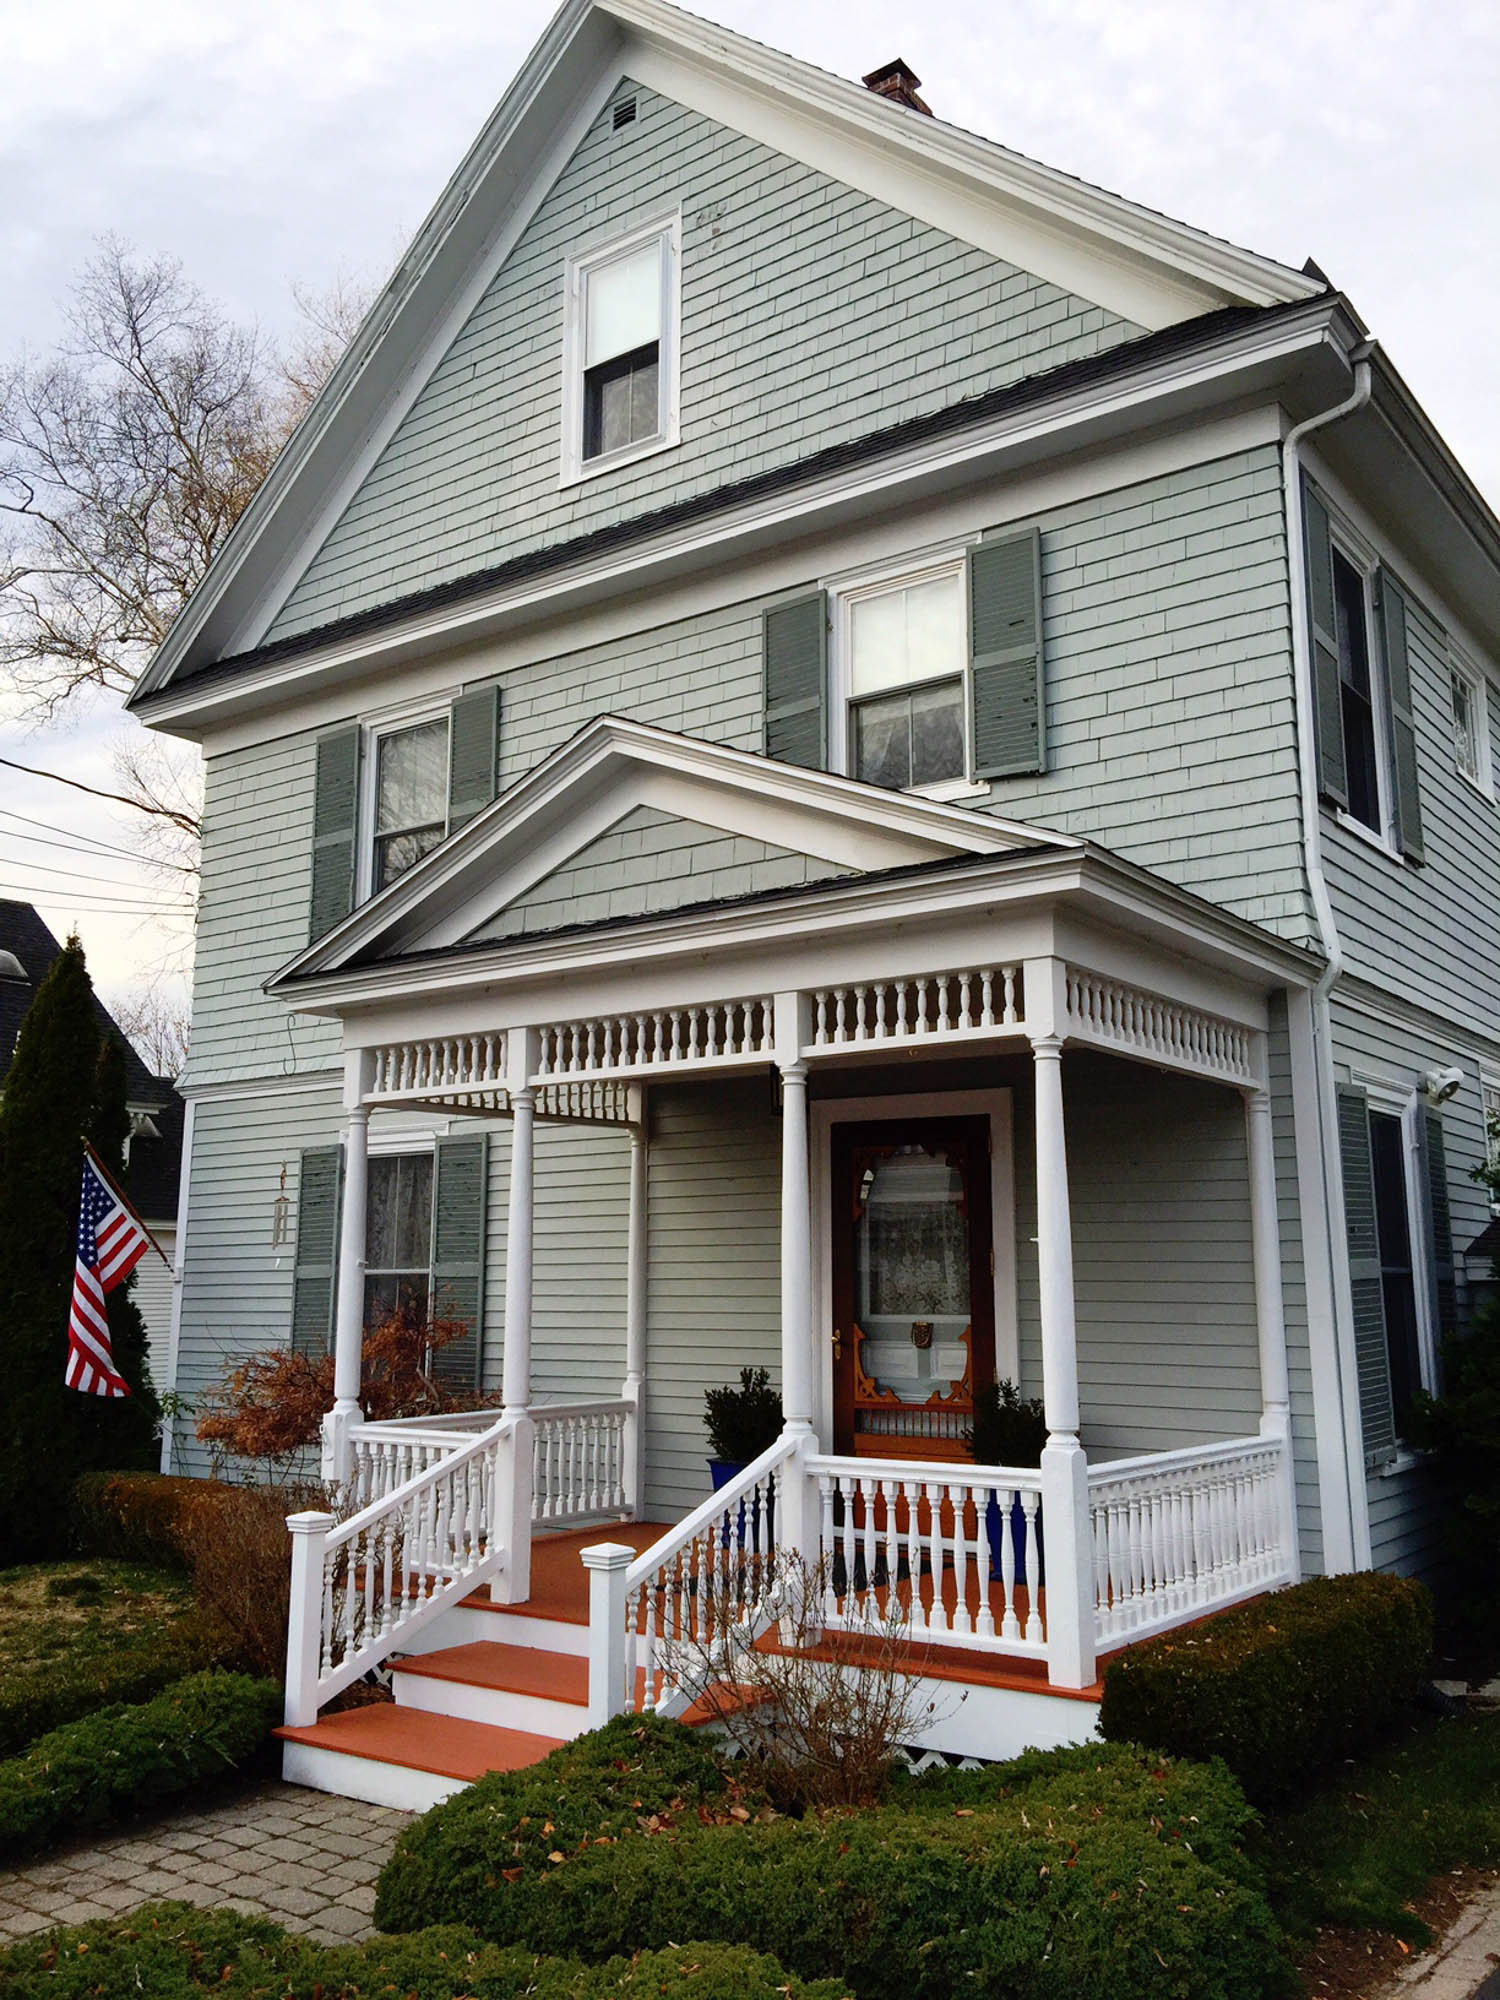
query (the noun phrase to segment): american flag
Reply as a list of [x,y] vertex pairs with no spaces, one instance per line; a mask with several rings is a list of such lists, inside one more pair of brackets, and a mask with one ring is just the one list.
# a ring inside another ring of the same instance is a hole
[[147,1232],[101,1173],[90,1153],[85,1149],[78,1230],[77,1258],[69,1324],[69,1347],[65,1384],[85,1393],[118,1398],[132,1393],[124,1380],[114,1369],[104,1297],[127,1278],[151,1242]]

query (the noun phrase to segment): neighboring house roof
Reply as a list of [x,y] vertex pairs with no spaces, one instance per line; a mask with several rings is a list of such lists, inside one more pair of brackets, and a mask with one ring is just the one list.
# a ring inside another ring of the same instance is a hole
[[[121,1041],[125,1056],[127,1101],[132,1110],[146,1114],[157,1136],[142,1131],[132,1139],[125,1189],[144,1219],[163,1222],[175,1219],[182,1152],[184,1103],[170,1079],[154,1076],[120,1027],[95,994],[96,1021],[101,1034],[112,1034]],[[0,1090],[10,1065],[22,1021],[38,987],[63,949],[33,906],[23,902],[0,900]],[[22,979],[7,970],[6,953],[22,967]]]

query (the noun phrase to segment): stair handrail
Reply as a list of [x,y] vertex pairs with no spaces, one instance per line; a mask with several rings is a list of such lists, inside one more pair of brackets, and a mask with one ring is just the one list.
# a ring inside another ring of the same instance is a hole
[[516,1417],[499,1417],[487,1431],[341,1522],[328,1512],[305,1512],[287,1517],[292,1545],[285,1721],[291,1727],[311,1724],[321,1706],[404,1644],[416,1631],[501,1569],[515,1536],[513,1482],[504,1461],[515,1456]]
[[632,1590],[690,1545],[702,1531],[718,1526],[724,1515],[755,1489],[764,1475],[800,1453],[800,1439],[782,1434],[759,1457],[744,1467],[634,1560],[625,1571],[626,1589]]

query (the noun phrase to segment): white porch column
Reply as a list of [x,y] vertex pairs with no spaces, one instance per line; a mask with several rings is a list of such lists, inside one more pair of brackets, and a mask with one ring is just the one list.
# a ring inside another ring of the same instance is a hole
[[647,1334],[648,1210],[649,1146],[645,1093],[641,1090],[637,1116],[630,1129],[629,1201],[627,1230],[626,1371],[621,1397],[633,1406],[626,1425],[623,1479],[626,1501],[636,1519],[644,1517],[644,1405]]
[[777,1544],[815,1570],[819,1558],[820,1528],[816,1487],[801,1460],[818,1446],[813,1424],[816,1392],[807,1067],[801,1053],[810,1037],[810,1006],[806,995],[782,992],[775,997],[775,1052],[782,1085],[782,1151],[780,1263],[782,1392],[785,1432],[797,1441],[799,1455],[782,1472],[777,1499]]
[[1286,1458],[1283,1491],[1285,1553],[1294,1578],[1300,1575],[1295,1478],[1292,1460],[1290,1400],[1271,1098],[1265,1087],[1245,1091],[1250,1211],[1262,1405],[1260,1436],[1280,1442]]
[[373,1055],[362,1049],[346,1054],[343,1105],[343,1163],[334,1326],[334,1406],[324,1420],[321,1471],[325,1483],[342,1484],[350,1475],[352,1457],[350,1435],[363,1421],[358,1399],[361,1381],[365,1267],[369,1106],[365,1100],[373,1082]]
[[502,1380],[502,1418],[508,1422],[511,1449],[501,1462],[501,1488],[497,1501],[496,1534],[505,1550],[504,1567],[489,1587],[492,1600],[519,1604],[529,1597],[535,1426],[530,1416],[533,1283],[534,1154],[535,1092],[530,1082],[537,1062],[537,1034],[534,1028],[515,1028],[507,1035],[507,1090],[512,1112],[512,1136],[507,1219]]
[[1033,1034],[1039,1290],[1044,1404],[1049,1436],[1041,1461],[1043,1534],[1047,1568],[1046,1623],[1049,1680],[1060,1687],[1091,1686],[1096,1670],[1093,1558],[1086,1455],[1081,1447],[1071,1224],[1062,1071],[1062,1039],[1051,1030],[1060,967],[1047,960],[1026,969],[1026,1011],[1045,1031]]

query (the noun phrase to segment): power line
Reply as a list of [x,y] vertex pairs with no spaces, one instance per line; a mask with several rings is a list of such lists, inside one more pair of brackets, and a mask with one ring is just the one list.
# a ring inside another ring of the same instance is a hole
[[[63,836],[63,841],[38,843],[45,845],[62,845],[64,841],[74,844],[67,851],[76,851],[80,847],[134,860],[141,858],[138,854],[68,828],[64,828],[4,809],[0,809],[0,818],[8,819],[52,833]],[[194,874],[198,872],[188,865],[165,862],[153,862],[148,865],[171,869],[175,872]],[[35,836],[11,835],[14,839],[29,840]]]
[[0,896],[31,901],[39,896],[46,901],[65,903],[70,907],[133,911],[143,914],[180,915],[190,916],[194,914],[193,906],[185,904],[164,904],[147,900],[101,897],[85,897],[66,890],[47,888],[28,888],[10,884],[0,884]]
[[[148,893],[149,885],[126,878],[112,877],[87,871],[76,871],[61,868],[54,864],[38,863],[23,857],[13,857],[0,854],[0,862],[8,862],[12,859],[16,860],[18,866],[32,872],[94,882],[101,887],[119,887],[131,890],[139,889],[143,895]],[[25,838],[10,834],[9,838]]]

